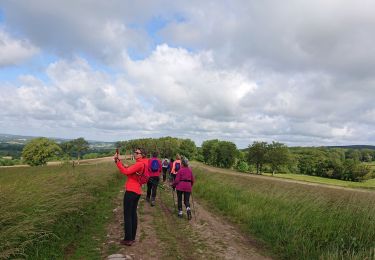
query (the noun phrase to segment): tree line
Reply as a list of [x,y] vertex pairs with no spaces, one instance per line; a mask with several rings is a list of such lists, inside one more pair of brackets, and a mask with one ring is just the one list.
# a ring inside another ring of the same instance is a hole
[[[239,150],[233,142],[214,139],[204,141],[201,147],[197,147],[193,140],[172,137],[168,136],[159,138],[144,138],[116,142],[115,146],[120,149],[120,154],[130,154],[138,147],[144,148],[150,157],[153,152],[157,152],[160,158],[173,158],[177,154],[201,161],[211,166],[226,168],[233,168],[243,172],[248,172],[259,174],[264,172],[279,173],[297,173],[345,180],[358,181],[375,177],[370,167],[364,163],[373,161],[375,157],[375,150],[367,149],[362,149],[315,147],[289,147],[282,143],[274,141],[270,143],[256,140],[245,149]],[[35,138],[26,144],[22,152],[23,161],[31,165],[42,165],[52,158],[79,158],[89,150],[89,144],[83,137],[58,144],[54,141],[46,138]],[[108,151],[105,155],[110,156],[115,151]]]
[[237,150],[235,144],[230,142],[215,139],[203,142],[201,150],[203,162],[210,165],[219,167],[228,168],[232,167],[243,172],[253,172],[260,175],[264,171],[273,173],[296,173],[352,181],[361,181],[366,179],[375,178],[374,172],[369,165],[364,164],[364,162],[372,162],[375,157],[375,150],[367,149],[358,150],[354,149],[302,147],[290,148],[282,143],[274,141],[270,143],[260,141],[256,141],[249,145],[248,148],[241,151]]
[[130,154],[134,150],[139,147],[144,148],[150,157],[153,152],[157,152],[159,157],[164,158],[170,158],[175,157],[176,153],[186,157],[190,159],[194,159],[197,155],[197,148],[194,141],[190,139],[184,139],[172,137],[168,136],[169,137],[154,138],[132,139],[134,140],[120,141],[116,142],[115,146],[119,149],[121,154]]

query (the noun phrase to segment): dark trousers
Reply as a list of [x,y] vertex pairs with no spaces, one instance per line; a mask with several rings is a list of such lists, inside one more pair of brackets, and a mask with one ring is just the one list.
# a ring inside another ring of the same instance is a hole
[[178,174],[175,174],[171,173],[171,182],[173,183],[176,178],[176,175]]
[[148,182],[147,185],[147,192],[146,199],[147,197],[149,199],[151,196],[152,200],[155,200],[156,195],[157,191],[157,187],[159,183],[159,177],[150,177]]
[[187,207],[185,208],[190,207],[190,203],[189,201],[191,192],[186,192],[177,190],[178,207],[178,210],[181,211],[182,211],[182,195],[184,195],[184,205]]
[[169,168],[162,168],[163,176],[163,182],[165,182],[166,178],[167,169]]
[[134,192],[128,191],[126,191],[124,195],[123,207],[124,209],[124,230],[125,236],[124,240],[135,240],[137,228],[137,208],[140,195]]

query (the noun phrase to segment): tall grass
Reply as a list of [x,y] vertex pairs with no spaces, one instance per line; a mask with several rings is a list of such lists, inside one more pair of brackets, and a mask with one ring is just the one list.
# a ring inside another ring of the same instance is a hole
[[263,176],[270,176],[280,178],[290,179],[295,180],[307,182],[317,183],[331,185],[339,186],[343,187],[354,188],[371,189],[375,190],[375,179],[371,179],[360,182],[347,181],[335,179],[326,178],[317,176],[304,175],[300,174],[275,174],[273,175],[269,173],[263,173]]
[[194,170],[197,180],[194,189],[194,194],[204,200],[214,209],[225,215],[234,222],[238,223],[244,230],[261,241],[271,250],[283,259],[375,259],[375,193],[304,185],[296,183],[289,183],[274,179],[255,178],[250,176],[230,175],[217,172],[206,172],[197,166]]
[[43,259],[56,259],[72,253],[76,246],[76,241],[95,215],[94,209],[99,197],[113,186],[119,186],[119,176],[113,164],[83,165],[73,168],[69,166],[50,166],[26,168],[14,168],[0,169],[0,259],[14,258]]

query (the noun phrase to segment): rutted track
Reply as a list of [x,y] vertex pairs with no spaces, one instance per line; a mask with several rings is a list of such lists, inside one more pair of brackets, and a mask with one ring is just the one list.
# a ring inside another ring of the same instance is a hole
[[[183,219],[177,218],[177,213],[174,208],[171,190],[167,188],[164,190],[159,189],[155,207],[151,207],[144,199],[144,195],[140,198],[139,212],[139,223],[136,242],[133,246],[127,247],[118,245],[118,240],[122,238],[123,233],[122,218],[122,201],[123,191],[119,194],[114,211],[114,217],[108,228],[107,242],[104,243],[102,250],[102,257],[105,258],[110,254],[109,252],[121,254],[128,259],[270,259],[259,253],[261,246],[248,237],[243,235],[238,229],[227,223],[220,216],[216,216],[209,212],[198,202],[194,200],[195,213],[192,220],[188,221],[185,214]],[[117,248],[115,252],[114,247]]]

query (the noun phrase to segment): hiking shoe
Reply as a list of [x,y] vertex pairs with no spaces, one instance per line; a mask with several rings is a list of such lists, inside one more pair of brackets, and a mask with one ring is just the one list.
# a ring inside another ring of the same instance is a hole
[[152,207],[155,206],[155,201],[153,200],[152,199],[151,204]]
[[136,241],[132,240],[121,240],[120,243],[122,245],[130,246]]
[[183,217],[183,215],[182,211],[179,211],[178,213],[178,217],[181,218]]
[[192,218],[191,210],[189,208],[187,211],[187,216],[188,220],[191,220]]

